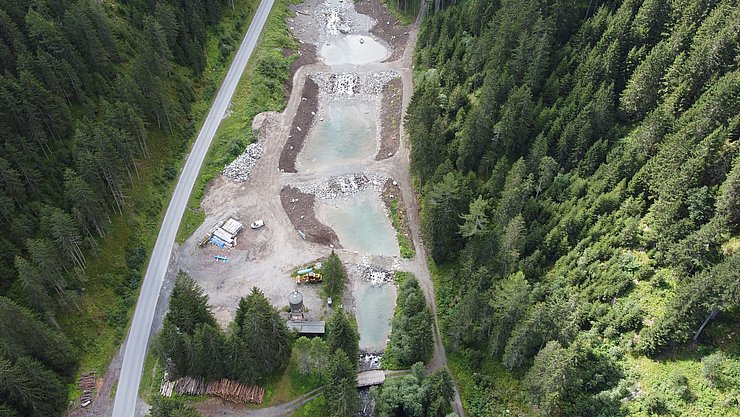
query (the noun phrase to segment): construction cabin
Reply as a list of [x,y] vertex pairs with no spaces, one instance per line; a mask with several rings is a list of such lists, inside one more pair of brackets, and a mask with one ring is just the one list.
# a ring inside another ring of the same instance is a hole
[[238,234],[244,227],[242,223],[231,217],[228,220],[219,222],[201,241],[200,244],[202,245],[209,242],[221,248],[230,248],[236,246],[236,238]]

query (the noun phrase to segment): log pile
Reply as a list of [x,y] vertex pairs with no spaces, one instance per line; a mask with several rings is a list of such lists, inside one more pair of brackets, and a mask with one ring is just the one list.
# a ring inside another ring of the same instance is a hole
[[82,396],[80,398],[80,404],[82,407],[86,407],[91,404],[92,398],[92,393],[96,386],[96,375],[95,371],[88,373],[83,373],[80,378],[78,385],[79,389],[83,392]]
[[162,382],[160,389],[160,393],[163,397],[167,397],[168,398],[172,396],[172,393],[174,389],[176,381],[166,381],[166,380]]
[[227,401],[239,404],[253,403],[256,404],[262,404],[266,390],[258,386],[247,386],[233,380],[227,379],[218,380],[207,383],[201,378],[184,377],[173,381],[163,380],[160,389],[161,395],[165,397],[171,397],[173,392],[179,395],[188,395],[199,396],[205,394],[219,397]]
[[175,381],[175,385],[174,390],[178,395],[187,395],[198,396],[203,395],[206,391],[206,383],[203,378],[184,377]]
[[208,384],[207,393],[209,395],[217,396],[227,401],[239,404],[251,403],[262,404],[265,392],[264,389],[258,386],[249,386],[241,384],[236,381],[228,379],[220,379],[222,380],[213,381]]

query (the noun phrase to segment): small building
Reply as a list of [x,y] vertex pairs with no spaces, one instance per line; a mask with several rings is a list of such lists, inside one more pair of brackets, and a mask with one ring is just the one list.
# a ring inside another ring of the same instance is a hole
[[306,321],[304,315],[304,311],[303,296],[301,292],[295,290],[288,296],[288,300],[290,309],[290,319],[287,323],[287,327],[301,335],[323,335],[325,332],[325,321]]
[[287,322],[287,327],[292,330],[296,331],[299,335],[316,336],[325,334],[325,321],[291,321],[293,320]]
[[223,248],[229,248],[234,247],[237,243],[236,238],[239,233],[244,227],[242,223],[231,217],[224,221],[223,221],[218,224],[201,240],[200,245],[204,244],[209,241],[213,244]]

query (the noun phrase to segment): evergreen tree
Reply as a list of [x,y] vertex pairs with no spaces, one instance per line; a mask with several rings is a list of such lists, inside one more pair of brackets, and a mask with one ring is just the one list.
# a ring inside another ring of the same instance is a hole
[[259,289],[255,287],[247,297],[240,300],[231,335],[231,367],[236,377],[244,383],[251,384],[259,378],[285,366],[290,359],[292,338],[284,320]]
[[67,391],[58,376],[38,362],[25,356],[19,358],[13,363],[0,357],[0,396],[7,400],[9,405],[18,410],[20,415],[39,416],[52,416],[57,415],[64,409],[67,399]]
[[396,313],[393,319],[390,341],[384,353],[383,361],[397,367],[406,368],[417,362],[426,362],[431,358],[433,347],[432,316],[422,292],[415,277],[411,275],[402,275],[397,301],[398,305]]
[[354,416],[360,405],[360,401],[356,386],[356,361],[352,359],[340,348],[335,351],[329,358],[328,377],[328,383],[325,388],[324,394],[326,398],[326,406],[329,417],[349,417]]
[[183,271],[179,271],[170,297],[168,317],[174,326],[180,331],[189,335],[193,335],[196,329],[199,324],[206,324],[212,327],[217,327],[216,322],[211,312],[208,303],[208,297],[204,292],[187,273]]
[[38,361],[42,364],[64,378],[70,377],[76,371],[77,361],[76,352],[66,337],[39,321],[34,314],[7,298],[0,296],[0,350],[5,358],[11,361],[26,356]]
[[331,254],[323,264],[321,270],[324,282],[324,291],[327,296],[337,300],[341,300],[347,276],[346,270],[338,255],[332,250]]
[[92,236],[93,230],[97,236],[101,237],[105,236],[110,218],[101,199],[85,181],[71,169],[66,169],[64,179],[64,189],[65,199],[71,207],[71,213],[81,230],[85,230],[88,235]]
[[185,333],[180,332],[177,327],[172,321],[168,314],[164,320],[163,327],[156,339],[154,346],[162,363],[172,365],[173,377],[180,377],[187,376],[192,364],[192,354],[193,345],[191,336]]
[[402,416],[425,417],[443,417],[448,416],[451,410],[450,403],[454,395],[454,386],[452,378],[446,368],[439,369],[428,376],[422,363],[416,363],[411,368],[411,373],[402,377],[387,380],[382,387],[375,387],[370,390],[376,404],[375,410],[378,417]]
[[463,208],[468,204],[460,177],[452,173],[445,175],[442,181],[433,185],[433,188],[425,195],[424,206],[425,214],[422,218],[422,230],[431,255],[437,261],[443,261],[451,258],[451,254],[460,249],[462,243],[459,237],[458,230],[460,226],[460,214]]
[[504,349],[513,329],[522,317],[525,312],[529,302],[530,287],[522,272],[518,272],[511,275],[504,280],[498,283],[490,300],[490,306],[493,311],[492,323],[493,327],[490,340],[491,350],[494,355],[499,354]]
[[192,339],[192,352],[190,369],[187,375],[194,376],[199,376],[209,380],[214,380],[223,378],[228,372],[227,364],[226,345],[226,339],[220,329],[207,324],[201,324],[197,327]]
[[28,300],[34,300],[28,303],[34,311],[43,315],[51,311],[54,305],[53,301],[48,292],[46,286],[46,279],[36,266],[21,256],[16,256],[15,261],[15,266],[18,278],[22,285],[28,296]]
[[327,323],[327,341],[330,353],[338,349],[342,349],[351,360],[356,361],[359,359],[359,335],[355,324],[342,309],[338,309],[331,317]]

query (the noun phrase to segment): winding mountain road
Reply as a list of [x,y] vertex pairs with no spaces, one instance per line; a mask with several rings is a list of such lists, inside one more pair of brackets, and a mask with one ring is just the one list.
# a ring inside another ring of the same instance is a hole
[[275,0],[262,0],[253,18],[249,28],[239,48],[188,157],[165,215],[143,282],[126,343],[123,361],[112,413],[113,417],[134,417],[145,356],[156,306],[170,259],[176,235],[190,195],[200,169],[216,131],[229,104],[240,78],[255,47],[273,4]]

